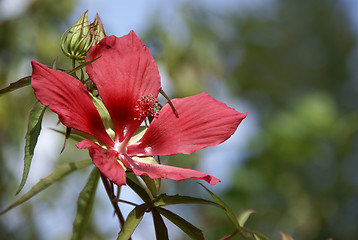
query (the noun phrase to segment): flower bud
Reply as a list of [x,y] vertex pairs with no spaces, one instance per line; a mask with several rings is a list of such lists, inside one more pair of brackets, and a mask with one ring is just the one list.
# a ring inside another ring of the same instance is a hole
[[62,35],[61,40],[61,48],[65,55],[80,62],[83,62],[91,47],[98,43],[105,35],[102,23],[97,13],[97,15],[94,22],[89,25],[87,15],[87,10],[77,21],[77,22]]
[[92,22],[90,26],[91,28],[92,33],[93,31],[94,44],[96,44],[105,37],[106,37],[106,34],[104,30],[103,24],[98,14],[97,13],[93,23]]

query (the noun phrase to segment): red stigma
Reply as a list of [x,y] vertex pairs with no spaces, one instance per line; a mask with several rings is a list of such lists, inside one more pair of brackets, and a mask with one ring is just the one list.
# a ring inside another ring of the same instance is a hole
[[137,105],[135,108],[139,113],[138,119],[141,119],[150,116],[157,119],[160,108],[159,102],[158,102],[157,98],[154,97],[150,95],[148,96],[144,96],[137,100]]

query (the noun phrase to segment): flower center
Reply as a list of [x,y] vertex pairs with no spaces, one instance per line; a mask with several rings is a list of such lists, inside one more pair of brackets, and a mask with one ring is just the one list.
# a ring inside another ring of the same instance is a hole
[[148,96],[144,96],[137,100],[137,104],[135,108],[138,112],[139,114],[138,119],[142,119],[149,116],[157,119],[160,108],[160,106],[158,100],[158,99],[150,95]]

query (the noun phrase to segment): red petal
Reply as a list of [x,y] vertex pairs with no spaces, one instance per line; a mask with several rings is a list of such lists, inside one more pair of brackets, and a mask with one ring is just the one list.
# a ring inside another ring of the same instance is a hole
[[82,83],[78,80],[65,73],[53,70],[35,61],[32,61],[33,70],[31,83],[37,98],[42,104],[49,106],[52,111],[58,114],[61,122],[68,127],[90,134],[109,146],[113,146],[114,144],[112,139],[108,135],[104,127],[100,116],[92,101],[88,92]]
[[201,179],[206,181],[210,184],[213,185],[221,181],[220,180],[206,173],[200,172],[195,170],[176,167],[159,164],[152,164],[144,163],[136,161],[131,158],[126,154],[121,154],[120,157],[123,163],[129,168],[137,175],[146,175],[153,179],[160,178],[168,178],[177,181],[188,179]]
[[76,145],[79,149],[89,149],[89,152],[94,164],[95,164],[103,175],[114,183],[120,186],[126,184],[126,176],[124,168],[117,162],[118,152],[112,150],[108,150],[104,149],[98,145],[89,140],[84,140]]
[[144,96],[150,96],[157,97],[160,89],[160,78],[157,66],[149,50],[137,36],[132,30],[129,34],[119,38],[112,36],[103,39],[99,44],[92,48],[85,61],[90,61],[98,57],[101,57],[86,67],[91,80],[97,85],[99,93],[111,116],[114,123],[116,135],[116,139],[122,142],[129,139],[139,126],[142,121],[136,120],[138,113],[135,109],[137,100]]
[[127,151],[129,155],[145,156],[164,155],[172,155],[181,153],[190,154],[200,149],[210,146],[214,146],[221,143],[230,137],[235,131],[242,120],[246,117],[247,113],[240,113],[232,108],[227,107],[224,103],[217,101],[207,94],[203,93],[195,96],[179,99],[173,99],[173,103],[179,114],[179,119],[175,116],[171,107],[167,103],[161,110],[158,118],[153,120],[143,137],[136,143],[127,147]]

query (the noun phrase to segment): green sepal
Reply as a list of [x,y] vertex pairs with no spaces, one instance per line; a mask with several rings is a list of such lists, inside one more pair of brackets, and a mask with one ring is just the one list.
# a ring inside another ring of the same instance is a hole
[[89,220],[89,217],[92,210],[96,192],[98,184],[100,174],[99,169],[95,167],[92,171],[90,175],[86,184],[80,193],[77,202],[77,212],[73,224],[73,230],[71,240],[78,240],[82,239],[85,231],[85,228]]
[[[109,113],[103,102],[98,98],[94,96],[90,93],[90,95],[95,106],[99,113],[103,123],[106,130],[111,129],[115,129],[114,128],[113,122]],[[112,138],[114,138],[114,131],[112,130],[113,134]]]
[[243,209],[245,210],[241,210],[237,218],[237,220],[239,224],[241,227],[244,226],[244,225],[252,213],[256,213],[256,211],[251,209]]
[[170,211],[163,208],[157,207],[158,212],[173,223],[189,236],[192,239],[199,240],[203,240],[205,239],[202,231],[198,228],[193,225],[181,217],[174,213]]
[[146,210],[147,210],[148,205],[147,204],[143,204],[138,206],[137,206],[129,213],[125,222],[121,230],[118,235],[117,240],[128,240],[131,236],[138,225],[142,219]]
[[138,195],[145,203],[150,204],[151,204],[152,200],[150,196],[143,186],[139,181],[135,175],[131,173],[127,173],[126,181],[128,186],[134,191],[138,194]]
[[161,194],[154,200],[153,205],[157,207],[172,205],[179,204],[206,204],[215,206],[224,209],[221,205],[215,202],[199,198],[187,196],[175,195],[171,195]]
[[232,224],[234,225],[235,229],[241,229],[241,228],[237,219],[235,215],[231,209],[230,209],[228,205],[212,192],[202,184],[200,183],[199,183],[212,197],[218,204],[222,206],[226,215]]
[[[161,178],[152,179],[149,177],[145,175],[141,175],[140,177],[144,182],[152,195],[154,197],[158,196],[161,184]],[[144,163],[153,164],[158,164],[158,162],[152,157],[139,157],[133,156],[132,158],[136,161]],[[137,134],[140,135],[141,133]],[[144,132],[146,131],[141,131]]]
[[135,143],[141,139],[145,133],[147,129],[147,127],[145,126],[140,126],[137,130],[133,135],[129,141],[128,144],[128,146],[134,143]]
[[48,176],[42,179],[35,185],[30,190],[4,210],[0,212],[0,216],[1,215],[5,213],[15,207],[23,203],[31,198],[54,183],[60,180],[67,175],[72,172],[76,170],[84,168],[89,166],[92,164],[92,160],[81,160],[83,161],[79,161],[62,164],[57,166],[52,173]]
[[155,231],[156,237],[157,240],[169,240],[168,231],[163,219],[156,208],[152,208],[151,212],[152,214]]
[[37,101],[30,112],[28,123],[28,127],[27,132],[25,138],[25,146],[24,167],[22,179],[18,188],[16,192],[16,195],[21,191],[25,184],[29,173],[30,167],[34,153],[34,150],[36,146],[38,139],[38,137],[41,131],[41,127],[42,121],[46,107],[42,105],[39,101]]
[[2,89],[0,89],[0,97],[3,94],[16,90],[29,85],[31,84],[31,77],[33,76],[27,76],[20,79],[15,82],[8,84],[10,85]]

